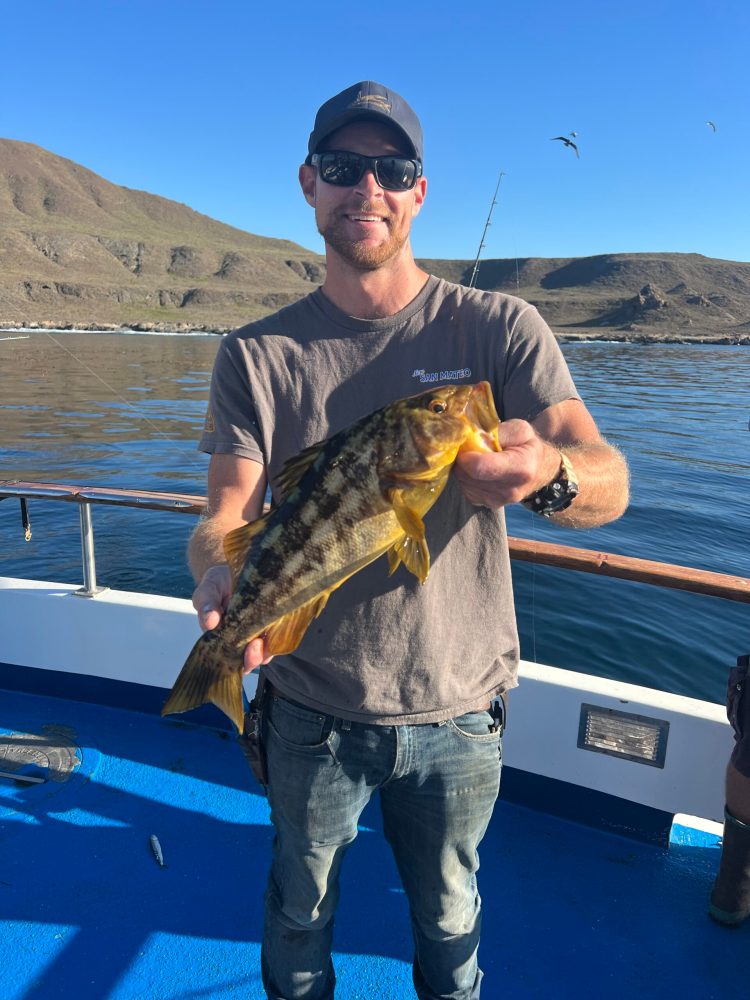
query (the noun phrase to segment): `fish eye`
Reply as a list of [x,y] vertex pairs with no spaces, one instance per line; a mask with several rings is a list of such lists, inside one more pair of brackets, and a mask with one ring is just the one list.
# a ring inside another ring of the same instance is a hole
[[447,405],[443,400],[439,399],[432,399],[428,405],[428,409],[432,412],[437,414],[445,412],[447,409]]

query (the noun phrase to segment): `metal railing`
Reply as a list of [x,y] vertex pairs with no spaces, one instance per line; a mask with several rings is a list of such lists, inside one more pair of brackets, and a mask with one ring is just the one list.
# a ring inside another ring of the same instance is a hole
[[93,526],[91,507],[98,504],[143,509],[160,510],[199,515],[207,505],[204,497],[184,494],[126,490],[111,488],[85,487],[13,480],[0,482],[0,500],[14,497],[20,499],[22,521],[26,540],[31,539],[31,526],[28,511],[28,499],[35,499],[72,503],[78,504],[82,560],[83,586],[75,593],[80,596],[92,597],[106,588],[97,586]]
[[[743,577],[637,558],[510,536],[509,547],[511,559],[628,580],[671,589],[682,590],[742,603],[750,603],[750,579]],[[104,588],[97,587],[91,507],[96,504],[200,515],[206,508],[206,497],[186,494],[75,486],[14,480],[0,482],[0,500],[15,498],[20,501],[26,538],[31,538],[27,504],[30,499],[73,503],[79,506],[83,577],[83,587],[76,593],[90,598]]]

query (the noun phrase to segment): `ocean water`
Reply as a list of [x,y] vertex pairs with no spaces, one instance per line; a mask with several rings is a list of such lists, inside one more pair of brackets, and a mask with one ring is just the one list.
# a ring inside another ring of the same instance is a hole
[[[637,345],[597,343],[563,346],[578,387],[605,437],[624,451],[631,468],[632,504],[622,520],[585,533],[562,529],[515,506],[507,511],[510,534],[750,577],[750,432],[750,350],[737,346]],[[208,458],[196,450],[218,338],[210,336],[40,332],[27,335],[0,333],[0,478],[204,494]],[[514,583],[523,657],[700,698],[723,702],[727,671],[739,654],[750,651],[750,606],[559,569],[514,563]],[[98,582],[111,587],[188,597],[193,589],[184,556],[193,516],[99,507],[93,509]],[[0,574],[73,583],[81,582],[77,506],[31,500],[32,540],[24,541],[17,500],[0,502]]]

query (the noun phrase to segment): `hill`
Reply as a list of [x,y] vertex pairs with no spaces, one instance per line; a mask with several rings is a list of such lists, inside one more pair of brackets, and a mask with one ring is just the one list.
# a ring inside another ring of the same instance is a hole
[[256,236],[204,216],[186,206],[155,195],[115,185],[78,164],[27,143],[0,138],[0,324],[143,325],[229,327],[264,314],[305,294],[325,276],[320,258],[293,242]]
[[[630,340],[702,340],[750,343],[750,263],[711,259],[698,254],[644,253],[599,255],[583,258],[496,260],[480,261],[476,286],[517,295],[536,305],[561,339],[592,338]],[[469,283],[473,262],[422,261],[423,267],[451,280]]]
[[[82,166],[29,143],[0,138],[0,326],[64,326],[226,330],[267,313],[308,293],[325,275],[325,259],[292,242],[253,235],[217,221],[169,199],[115,185]],[[604,254],[585,258],[484,260],[479,266],[477,286],[517,294],[535,304],[559,336],[657,340],[703,339],[750,342],[750,264],[711,259],[695,254]],[[420,260],[421,265],[436,275],[468,284],[474,261]]]

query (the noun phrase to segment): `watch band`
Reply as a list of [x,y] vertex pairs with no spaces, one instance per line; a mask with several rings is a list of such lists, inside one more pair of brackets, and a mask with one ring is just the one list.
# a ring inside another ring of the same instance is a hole
[[552,481],[520,502],[526,508],[545,517],[549,517],[569,507],[579,492],[578,483],[571,461],[560,451],[561,464],[557,475]]

